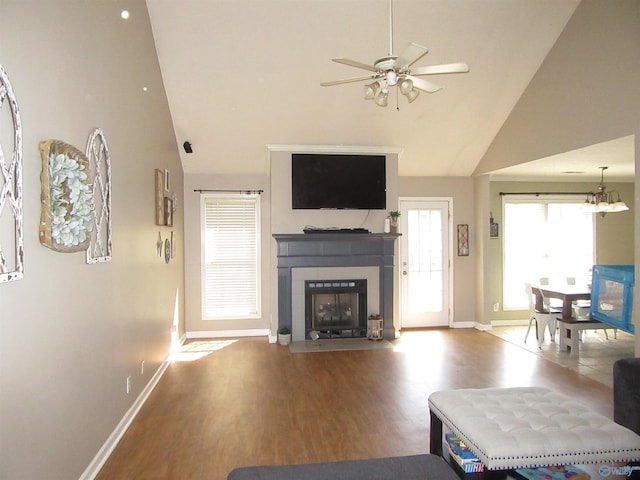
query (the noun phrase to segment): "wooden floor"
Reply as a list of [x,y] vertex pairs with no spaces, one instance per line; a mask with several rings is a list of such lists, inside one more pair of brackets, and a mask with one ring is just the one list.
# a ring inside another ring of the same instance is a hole
[[429,449],[429,414],[427,400],[430,393],[444,389],[484,387],[544,386],[568,395],[612,419],[612,393],[611,388],[488,333],[470,329],[460,330],[439,329],[404,333],[393,349],[318,353],[291,353],[287,347],[267,343],[266,338],[251,338],[234,341],[190,342],[183,361],[173,361],[96,479],[156,479],[223,480],[234,467],[251,465],[304,463],[427,453]]

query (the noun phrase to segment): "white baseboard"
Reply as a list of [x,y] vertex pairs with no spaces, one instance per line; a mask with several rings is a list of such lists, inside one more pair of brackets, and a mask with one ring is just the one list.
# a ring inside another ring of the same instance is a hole
[[491,323],[492,326],[525,326],[529,324],[529,320],[517,319],[519,320],[513,319],[509,320],[493,320]]
[[145,387],[98,452],[92,461],[79,478],[79,480],[91,480],[95,478],[119,442],[157,384],[163,375],[169,365],[169,361],[165,360],[158,369]]
[[481,331],[490,331],[492,328],[492,324],[486,324],[475,322],[474,323],[474,328]]
[[246,330],[241,330],[197,331],[190,331],[185,334],[186,338],[189,339],[216,338],[242,337],[269,336],[270,334],[269,329],[250,329]]
[[468,321],[470,322],[454,322],[452,323],[450,328],[458,329],[467,328],[472,328],[476,327],[476,323],[472,321]]

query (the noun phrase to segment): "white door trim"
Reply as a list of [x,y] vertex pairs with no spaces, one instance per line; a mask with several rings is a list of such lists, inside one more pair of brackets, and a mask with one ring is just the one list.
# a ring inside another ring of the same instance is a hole
[[[398,210],[403,211],[403,203],[412,202],[423,202],[427,203],[438,202],[443,202],[447,203],[448,215],[447,221],[448,251],[448,256],[449,260],[448,265],[448,304],[447,323],[449,328],[453,328],[453,317],[454,293],[453,289],[454,281],[453,263],[454,245],[453,227],[452,223],[453,215],[453,197],[398,197]],[[402,303],[404,299],[402,288],[403,254],[403,240],[402,237],[398,243],[399,255],[399,259],[397,273],[397,279],[399,302],[399,306],[398,310],[400,322],[400,329],[402,329],[403,319],[403,307]]]

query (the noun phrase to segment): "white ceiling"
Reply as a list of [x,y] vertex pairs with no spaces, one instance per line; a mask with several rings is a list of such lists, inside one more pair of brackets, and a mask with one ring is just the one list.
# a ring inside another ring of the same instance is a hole
[[[445,88],[433,94],[422,93],[411,105],[401,95],[398,112],[393,95],[385,109],[363,99],[363,82],[322,88],[320,82],[364,75],[368,72],[332,62],[330,58],[342,56],[368,63],[389,54],[389,0],[147,0],[157,51],[179,146],[187,140],[193,144],[193,154],[180,151],[185,173],[232,174],[268,174],[267,145],[391,146],[402,149],[399,170],[403,176],[469,176],[473,171],[576,8],[580,0],[394,0],[394,53],[399,53],[410,41],[429,47],[430,52],[414,66],[456,62],[468,62],[471,73],[427,77]],[[550,175],[549,165],[565,170],[593,170],[597,178],[602,158],[592,160],[598,164],[585,165],[587,155],[574,155],[568,168],[558,157],[543,160],[544,170],[515,167],[499,174],[517,177],[526,173]],[[629,140],[619,140],[613,146],[626,150]]]
[[491,173],[492,180],[499,181],[521,181],[526,178],[526,181],[551,181],[566,182],[599,181],[603,172],[599,167],[608,167],[604,174],[605,183],[610,182],[634,182],[635,177],[634,160],[634,135],[628,136],[568,152],[555,155],[534,161],[506,168]]

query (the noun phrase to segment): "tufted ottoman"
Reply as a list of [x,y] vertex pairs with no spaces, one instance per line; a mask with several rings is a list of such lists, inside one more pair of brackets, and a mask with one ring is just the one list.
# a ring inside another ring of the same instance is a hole
[[608,462],[623,462],[640,460],[640,436],[603,416],[590,411],[584,406],[566,397],[544,388],[532,387],[510,388],[466,389],[434,392],[428,399],[431,416],[431,453],[442,455],[442,428],[443,423],[464,441],[489,470],[503,470],[527,467]]

